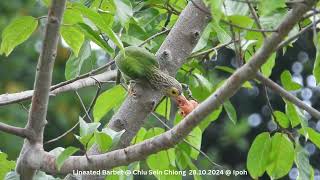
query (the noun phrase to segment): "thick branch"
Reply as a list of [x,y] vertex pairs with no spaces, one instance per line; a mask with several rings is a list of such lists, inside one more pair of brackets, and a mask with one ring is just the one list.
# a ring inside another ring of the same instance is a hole
[[0,131],[1,131],[11,134],[24,138],[32,139],[33,137],[30,131],[24,128],[17,127],[8,125],[0,122]]
[[[177,71],[185,61],[190,54],[197,43],[203,30],[207,24],[208,18],[206,14],[196,7],[190,2],[180,15],[175,25],[166,38],[156,55],[160,63],[162,70],[166,71],[171,75],[175,75]],[[128,96],[117,113],[113,116],[108,125],[108,127],[116,131],[127,130],[122,136],[120,142],[120,147],[124,147],[128,146],[132,139],[140,128],[144,123],[148,115],[151,113],[155,106],[163,96],[160,92],[156,92],[151,88],[144,85],[136,85],[136,97]],[[197,0],[196,3],[204,7],[204,5],[201,0]],[[92,153],[97,153],[94,149]]]
[[26,164],[25,164],[23,160],[29,156],[28,151],[30,149],[42,146],[44,128],[46,123],[47,107],[48,107],[49,95],[52,78],[52,73],[57,51],[57,47],[59,39],[59,30],[62,18],[63,13],[65,8],[66,0],[52,0],[51,6],[49,9],[48,16],[43,43],[42,51],[41,51],[37,66],[34,87],[34,93],[32,98],[32,102],[28,118],[28,122],[26,128],[34,133],[35,137],[34,139],[25,142],[21,151],[18,162],[17,169],[22,179],[32,179],[35,171]]
[[[64,92],[76,90],[86,87],[95,85],[96,83],[95,79],[100,82],[102,83],[116,78],[116,71],[111,70],[113,71],[108,71],[94,76],[90,76],[82,79],[74,80],[76,81],[71,81],[67,83],[63,82],[53,86],[52,85],[50,89],[55,89],[50,92],[50,96],[58,94]],[[32,96],[34,91],[33,90],[30,90],[21,92],[17,93],[7,94],[0,95],[0,106],[14,103],[19,102],[30,99]],[[60,84],[64,83],[61,86]]]
[[[254,78],[262,64],[266,62],[269,56],[275,51],[277,46],[299,20],[307,10],[311,8],[313,1],[309,0],[306,4],[297,4],[288,14],[284,20],[280,25],[277,32],[266,38],[263,46],[256,53],[249,62],[237,70],[215,93],[211,95],[192,112],[177,125],[170,130],[160,135],[147,140],[135,145],[130,146],[126,148],[117,150],[99,155],[90,155],[90,161],[84,156],[79,157],[73,156],[66,160],[62,168],[60,173],[70,173],[73,169],[82,170],[87,170],[108,169],[119,166],[128,164],[135,161],[141,160],[150,155],[165,149],[172,148],[187,135],[211,112],[219,107],[225,101],[236,93],[245,81]],[[55,160],[54,156],[43,151],[39,153],[41,162],[41,164],[33,163],[31,156],[28,161],[46,172],[57,173],[57,170],[54,164]]]

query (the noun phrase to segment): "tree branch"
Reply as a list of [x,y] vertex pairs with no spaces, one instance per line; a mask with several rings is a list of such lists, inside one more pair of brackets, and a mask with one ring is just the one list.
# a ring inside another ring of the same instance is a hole
[[[310,0],[303,4],[296,4],[278,27],[278,31],[274,33],[265,40],[263,46],[252,56],[250,61],[230,76],[224,84],[204,101],[193,111],[178,124],[170,130],[160,135],[147,140],[135,145],[103,154],[90,156],[90,161],[84,156],[72,156],[66,160],[59,173],[71,173],[74,169],[81,170],[86,170],[109,169],[143,159],[149,155],[167,149],[174,147],[178,143],[186,136],[210,113],[221,105],[225,101],[235,94],[239,90],[243,83],[255,77],[261,65],[265,63],[270,55],[276,50],[276,48],[281,41],[301,18],[306,11],[310,9],[314,1]],[[46,172],[52,173],[56,173],[58,172],[54,163],[56,157],[44,151],[38,151],[33,153],[33,156],[40,156],[40,162],[34,162],[35,157],[30,156],[27,158],[27,162],[40,169]]]
[[[71,80],[67,81],[51,86],[50,90],[51,88],[50,96],[53,96],[60,93],[70,91],[77,90],[86,87],[95,85],[96,83],[95,79],[102,83],[105,81],[108,81],[112,79],[115,79],[116,75],[116,71],[112,70],[93,76],[89,76],[85,78],[80,79],[78,78],[74,78],[76,79],[71,81]],[[29,90],[21,92],[17,93],[7,94],[0,95],[0,106],[2,105],[6,105],[19,102],[30,99],[32,96],[34,91],[33,90]]]
[[22,128],[9,125],[5,124],[0,122],[0,131],[1,131],[11,134],[24,138],[33,139],[34,137],[32,136],[32,132],[26,129],[27,128]]
[[26,140],[21,151],[18,161],[17,170],[20,175],[22,179],[31,179],[34,175],[35,169],[30,168],[27,163],[25,165],[24,160],[29,154],[27,153],[29,149],[38,148],[42,148],[44,127],[46,123],[46,119],[49,97],[50,88],[52,79],[52,73],[57,51],[57,47],[59,39],[59,30],[63,14],[65,8],[66,0],[53,0],[48,12],[48,18],[46,26],[42,49],[40,54],[36,71],[35,81],[34,86],[34,93],[32,98],[32,102],[28,118],[28,122],[25,128],[33,132],[35,136],[32,140]]
[[309,106],[305,103],[290,93],[274,82],[268,78],[264,77],[262,74],[258,73],[257,72],[256,78],[268,87],[280,95],[280,96],[296,105],[298,107],[308,112],[309,114],[318,119],[320,119],[320,112],[315,109],[311,106]]

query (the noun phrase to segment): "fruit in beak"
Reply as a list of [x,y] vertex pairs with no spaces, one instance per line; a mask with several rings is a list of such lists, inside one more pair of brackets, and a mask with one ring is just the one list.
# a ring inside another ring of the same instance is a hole
[[190,113],[198,106],[198,102],[197,102],[194,100],[190,100],[186,99],[184,95],[181,95],[179,96],[175,99],[177,103],[180,110],[180,114],[184,117],[188,115]]

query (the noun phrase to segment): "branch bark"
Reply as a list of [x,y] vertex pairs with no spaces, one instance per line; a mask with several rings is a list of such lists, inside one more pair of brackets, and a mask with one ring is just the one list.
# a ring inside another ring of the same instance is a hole
[[[203,30],[208,22],[209,18],[206,14],[196,7],[190,2],[180,15],[175,25],[170,32],[162,45],[156,54],[162,70],[167,72],[174,77],[177,71],[185,61],[190,54],[197,43]],[[163,96],[160,92],[155,91],[151,88],[147,86],[137,84],[136,89],[136,98],[128,96],[117,113],[113,116],[108,125],[108,127],[116,131],[126,130],[127,131],[123,134],[119,143],[119,147],[125,147],[129,145],[132,139],[144,123],[146,119]],[[201,0],[194,1],[201,6],[205,7]],[[98,153],[94,147],[90,152],[94,154]]]
[[[173,147],[194,129],[208,114],[219,107],[225,101],[236,93],[244,82],[255,77],[262,64],[266,62],[268,58],[292,28],[301,18],[306,11],[310,9],[315,1],[310,0],[303,3],[297,3],[278,27],[278,31],[266,38],[262,47],[252,57],[250,61],[235,72],[215,93],[211,95],[192,112],[177,125],[170,130],[160,135],[147,140],[135,145],[103,154],[90,156],[90,161],[84,156],[73,156],[66,160],[59,173],[69,173],[76,169],[79,170],[88,170],[109,169],[143,159],[149,155]],[[37,151],[27,158],[27,162],[35,168],[40,169],[46,172],[54,173],[58,172],[54,163],[56,157],[44,151]],[[39,157],[40,162],[34,162],[35,156]]]
[[28,118],[28,122],[25,129],[32,131],[35,136],[32,140],[26,139],[21,151],[18,161],[17,170],[21,177],[21,179],[32,179],[36,170],[28,166],[24,161],[29,155],[30,149],[42,149],[44,127],[45,127],[50,88],[52,79],[52,74],[54,63],[56,56],[59,37],[59,30],[62,18],[63,13],[65,8],[66,0],[53,0],[48,12],[48,21],[46,26],[45,33],[42,50],[40,54],[36,71],[36,74],[34,86],[34,93],[32,98],[32,102]]
[[258,73],[256,76],[256,80],[257,79],[260,81],[275,92],[279,94],[280,96],[296,105],[298,107],[306,111],[315,118],[320,119],[320,112],[315,109],[311,106],[308,105],[290,93],[274,82],[268,78],[264,77],[262,74]]
[[[100,82],[102,83],[109,80],[115,79],[116,75],[116,71],[110,70],[112,71],[107,71],[103,73],[97,75],[91,76],[81,79],[75,80],[77,81],[72,81],[68,82],[68,83],[64,82],[51,86],[50,89],[54,89],[50,92],[50,96],[54,96],[60,93],[70,91],[77,90],[86,87],[95,85],[96,83],[95,79]],[[29,90],[17,93],[7,94],[0,95],[0,106],[20,102],[27,100],[31,98],[34,92],[33,90]],[[64,85],[62,86],[59,85],[63,83]]]
[[1,131],[11,134],[24,138],[32,139],[34,138],[31,131],[27,130],[26,128],[22,128],[9,125],[5,124],[0,122],[0,131]]

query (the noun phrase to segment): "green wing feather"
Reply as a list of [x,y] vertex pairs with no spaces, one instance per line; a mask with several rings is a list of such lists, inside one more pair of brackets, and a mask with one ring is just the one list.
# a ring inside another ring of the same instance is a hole
[[140,47],[130,46],[131,47],[127,47],[124,49],[125,55],[121,52],[116,56],[115,61],[117,66],[121,72],[132,79],[147,79],[147,73],[151,74],[154,70],[159,68],[159,64],[154,54],[150,53],[149,51],[145,49]]

